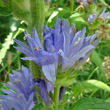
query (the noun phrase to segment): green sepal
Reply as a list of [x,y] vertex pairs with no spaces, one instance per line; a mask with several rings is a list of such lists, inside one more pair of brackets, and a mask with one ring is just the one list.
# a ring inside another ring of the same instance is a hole
[[62,73],[60,74],[58,74],[56,78],[55,84],[54,84],[56,87],[61,86],[66,86],[67,87],[73,84],[73,82],[76,76],[75,74],[70,75],[72,74]]

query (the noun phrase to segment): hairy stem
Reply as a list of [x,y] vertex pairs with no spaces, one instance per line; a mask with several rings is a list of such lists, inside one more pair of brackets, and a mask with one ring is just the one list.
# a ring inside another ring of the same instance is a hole
[[[32,35],[33,26],[34,27],[35,27],[39,36],[40,40],[42,40],[43,27],[44,21],[44,0],[30,0],[30,5],[31,19],[31,24],[29,24],[29,28],[28,31],[29,29]],[[41,78],[41,70],[40,72],[41,69],[37,64],[32,61],[30,63],[31,70],[33,74],[33,76],[37,78]],[[42,102],[41,97],[40,90],[38,86],[36,86],[37,96],[36,94],[37,100],[37,102],[40,103]]]

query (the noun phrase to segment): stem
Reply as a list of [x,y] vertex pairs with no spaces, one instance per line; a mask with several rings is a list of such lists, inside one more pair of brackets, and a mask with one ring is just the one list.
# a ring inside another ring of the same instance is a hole
[[[31,34],[32,34],[33,28],[34,26],[36,29],[40,39],[42,39],[43,28],[44,20],[44,0],[30,0],[30,4],[31,18],[31,23],[29,23],[28,29],[30,33]],[[41,72],[38,70],[40,70],[38,65],[36,64],[35,64],[32,60],[30,64],[31,70],[32,72],[34,77],[40,78],[41,76]]]
[[54,102],[55,106],[54,104],[54,110],[58,110],[59,100],[59,95],[60,87],[55,87],[54,90]]
[[[71,4],[70,6],[71,12],[71,16],[73,12],[73,8],[74,0],[71,0]],[[72,27],[72,17],[70,20],[70,24]]]
[[[44,15],[44,0],[30,0],[30,7],[31,17],[31,21],[28,26],[28,29],[31,35],[32,35],[33,27],[35,27],[39,36],[40,40],[42,39],[43,30],[44,18],[45,18]],[[42,67],[40,67],[35,63],[32,61],[30,63],[31,70],[33,75],[33,77],[37,78],[41,78],[41,70],[40,72],[41,68]],[[41,89],[37,86],[36,87],[37,95],[36,93],[37,103],[41,103],[42,101],[40,90]]]

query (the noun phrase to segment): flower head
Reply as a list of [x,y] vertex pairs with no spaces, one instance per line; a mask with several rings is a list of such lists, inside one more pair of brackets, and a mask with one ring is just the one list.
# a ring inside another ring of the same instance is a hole
[[42,98],[47,106],[49,106],[51,104],[50,97],[48,93],[48,91],[46,83],[44,80],[40,80],[35,83],[39,86],[41,93]]
[[[84,63],[84,62],[90,55],[95,48],[99,41],[100,40],[96,40],[93,44],[91,44],[94,39],[96,38],[97,34],[91,35],[93,36],[85,37],[86,29],[85,27],[82,31],[80,31],[76,32],[76,29],[74,23],[72,27],[71,28],[68,20],[65,20],[67,21],[62,20],[62,23],[58,17],[57,19],[56,26],[54,30],[52,29],[48,29],[50,28],[45,27],[46,29],[46,33],[44,30],[44,39],[45,47],[50,50],[53,48],[54,48],[54,52],[55,51],[59,54],[59,58],[60,60],[58,61],[61,61],[61,56],[62,58],[62,71],[65,71],[72,67],[72,68],[76,68],[80,66],[80,65]],[[47,46],[50,45],[49,47]],[[63,40],[60,40],[61,39]]]
[[92,24],[93,24],[93,20],[97,18],[97,14],[93,14],[89,16],[88,19],[89,23]]
[[34,103],[33,99],[35,92],[34,83],[31,72],[30,71],[30,70],[23,66],[22,65],[22,70],[23,71],[19,72],[13,70],[13,73],[15,74],[9,74],[10,82],[6,83],[8,84],[3,84],[9,88],[10,89],[3,89],[3,92],[8,95],[0,95],[0,99],[1,99],[0,101],[2,105],[2,109],[5,110],[11,110],[11,108],[14,108],[16,110],[30,110],[34,107]]
[[28,35],[27,31],[25,31],[25,35],[29,45],[27,45],[24,43],[16,39],[14,39],[15,42],[21,46],[22,47],[13,47],[15,48],[22,52],[23,53],[28,57],[25,58],[21,58],[24,60],[32,60],[37,64],[41,66],[45,76],[48,80],[54,83],[54,82],[56,78],[56,71],[57,59],[57,55],[56,53],[52,53],[48,51],[45,51],[41,43],[38,35],[35,28],[33,30],[33,37],[31,38],[29,34]]

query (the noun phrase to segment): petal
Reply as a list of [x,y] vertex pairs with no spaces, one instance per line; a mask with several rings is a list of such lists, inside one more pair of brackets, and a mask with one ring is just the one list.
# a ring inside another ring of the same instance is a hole
[[15,42],[22,47],[28,49],[26,50],[30,50],[30,47],[24,43],[16,39],[14,39],[14,43]]
[[44,100],[45,104],[48,106],[51,104],[50,99],[46,86],[45,82],[42,80],[41,79],[38,83],[39,88],[40,86],[41,95]]
[[56,69],[55,64],[47,64],[49,65],[44,65],[42,66],[42,70],[47,80],[52,81],[50,82],[54,83],[56,79]]
[[35,41],[36,43],[37,41],[38,46],[42,46],[40,47],[43,48],[40,40],[37,32],[35,28],[33,30],[33,38]]
[[94,19],[98,18],[97,17],[97,14],[93,14],[88,17],[88,22],[91,24],[93,24]]

